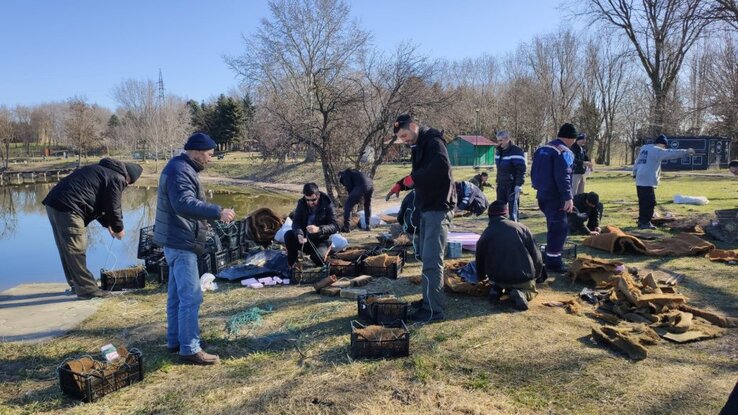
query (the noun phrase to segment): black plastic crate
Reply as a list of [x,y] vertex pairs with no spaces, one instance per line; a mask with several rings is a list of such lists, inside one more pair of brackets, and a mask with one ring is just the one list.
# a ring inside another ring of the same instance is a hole
[[168,284],[169,274],[169,266],[165,262],[160,266],[159,271],[158,277],[158,282],[163,285]]
[[229,252],[226,250],[222,250],[222,251],[211,253],[211,273],[216,274],[227,267],[229,263]]
[[101,289],[109,291],[119,291],[125,289],[137,289],[144,288],[146,279],[147,271],[143,266],[140,265],[132,267],[116,270],[101,270]]
[[131,349],[125,363],[117,365],[96,361],[95,365],[98,369],[83,373],[73,371],[66,362],[62,363],[57,370],[59,377],[61,391],[67,395],[85,402],[93,402],[110,393],[143,380],[144,376],[143,360],[142,353],[137,349]]
[[242,259],[242,250],[240,246],[236,246],[235,248],[232,248],[228,250],[228,257],[230,263],[238,261]]
[[164,258],[163,253],[158,253],[149,256],[144,259],[144,265],[147,272],[153,274],[157,274],[160,272],[160,268],[163,263],[165,264],[166,262]]
[[137,252],[137,259],[144,259],[155,254],[162,252],[162,248],[154,244],[153,237],[154,239],[154,225],[142,227],[139,232],[139,240]]
[[328,265],[324,267],[305,267],[296,264],[291,273],[290,280],[290,284],[312,284],[325,278],[331,275],[331,267]]
[[404,357],[409,356],[409,346],[410,334],[404,322],[399,326],[391,329],[394,330],[402,329],[402,333],[400,335],[388,338],[375,340],[370,340],[358,335],[355,330],[358,328],[366,328],[367,326],[355,321],[351,321],[351,354],[353,359],[364,358],[381,358]]
[[371,323],[393,327],[399,327],[401,322],[403,322],[407,319],[408,307],[407,303],[397,299],[397,302],[367,302],[372,298],[378,298],[390,296],[390,292],[384,292],[380,293],[371,293],[364,295],[359,295],[357,299],[357,305],[359,317]]
[[373,277],[383,277],[391,279],[397,279],[402,270],[404,264],[405,252],[404,251],[392,252],[383,252],[389,255],[400,257],[400,262],[394,262],[387,266],[371,266],[366,264],[365,259],[361,259],[359,271],[362,274],[369,275]]
[[[566,242],[562,251],[561,256],[564,259],[569,259],[574,260],[577,256],[577,245],[573,243]],[[546,253],[546,244],[541,244],[540,247],[541,254],[545,257]]]
[[335,275],[339,278],[346,277],[355,277],[360,275],[360,264],[356,263],[352,263],[347,265],[339,265],[331,264],[330,266],[331,274]]
[[198,259],[198,270],[200,277],[205,273],[211,273],[216,274],[213,271],[213,262],[212,258],[213,254],[207,253],[201,255]]

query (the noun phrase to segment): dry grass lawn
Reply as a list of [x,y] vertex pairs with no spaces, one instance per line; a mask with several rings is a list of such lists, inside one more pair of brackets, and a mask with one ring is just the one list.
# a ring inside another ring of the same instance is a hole
[[[353,361],[349,356],[350,321],[356,318],[356,302],[316,295],[311,287],[283,287],[252,290],[221,282],[219,292],[207,293],[201,311],[202,334],[222,360],[220,366],[207,368],[182,365],[164,348],[166,290],[153,283],[142,291],[104,300],[100,311],[67,336],[42,344],[0,344],[0,413],[125,414],[363,414],[717,414],[738,379],[738,330],[730,329],[722,338],[684,345],[665,342],[649,348],[649,358],[636,363],[591,341],[590,333],[595,321],[541,305],[543,301],[571,299],[583,286],[560,278],[544,288],[527,313],[515,312],[502,305],[490,305],[486,299],[449,295],[445,322],[411,326],[411,356],[404,359]],[[145,380],[87,405],[65,398],[59,391],[55,369],[66,357],[98,353],[100,345],[111,342],[139,348],[144,353],[146,372]],[[623,258],[631,266],[686,274],[680,290],[688,296],[691,304],[738,317],[738,274],[734,266],[710,263],[706,258],[658,258],[628,256]],[[738,180],[724,176],[668,174],[656,194],[662,209],[681,215],[710,214],[714,209],[738,207]],[[637,208],[634,185],[627,172],[610,171],[596,174],[587,187],[600,193],[606,207],[604,223],[632,229]],[[369,288],[390,291],[411,301],[420,298],[420,288],[410,283],[407,277],[419,274],[419,263],[411,261],[398,281],[378,280]],[[225,327],[230,317],[251,307],[270,308],[260,326],[247,326],[238,334],[229,335]],[[522,205],[526,222],[541,243],[545,241],[545,221],[535,207],[534,192],[527,186]],[[708,196],[712,204],[702,207],[669,204],[674,193]],[[454,221],[453,229],[483,231],[487,218],[463,218]],[[378,181],[385,187],[409,168],[394,165],[381,173]],[[374,235],[353,231],[349,237],[355,244],[370,243]],[[617,257],[580,247],[580,252],[603,257]],[[471,169],[456,172],[457,178],[471,177]],[[737,244],[720,244],[735,249]],[[583,237],[571,237],[578,244]]]

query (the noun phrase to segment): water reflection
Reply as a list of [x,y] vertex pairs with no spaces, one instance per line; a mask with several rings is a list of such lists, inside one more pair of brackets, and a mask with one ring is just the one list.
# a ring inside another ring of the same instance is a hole
[[[58,253],[42,201],[55,183],[41,183],[32,185],[0,187],[0,273],[0,291],[22,283],[41,282],[65,282]],[[87,227],[90,244],[87,254],[88,268],[98,278],[100,268],[115,269],[143,262],[136,258],[139,228],[153,224],[156,205],[156,188],[131,187],[124,191],[122,201],[126,234],[123,240],[115,240],[95,221]],[[208,193],[209,199],[223,206],[235,208],[239,218],[258,208],[267,206],[280,214],[286,214],[293,208],[297,196],[292,197],[245,187],[241,193],[222,194],[218,193]]]

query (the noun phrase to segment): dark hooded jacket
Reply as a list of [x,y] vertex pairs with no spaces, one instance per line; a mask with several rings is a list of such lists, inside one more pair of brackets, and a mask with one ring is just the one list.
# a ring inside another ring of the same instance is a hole
[[489,219],[489,224],[478,241],[476,249],[476,265],[478,281],[482,281],[486,278],[495,283],[504,284],[521,284],[538,278],[541,274],[543,267],[542,256],[529,229],[523,224],[509,220],[501,216],[494,216]]
[[[455,207],[457,198],[448,155],[442,132],[426,127],[420,127],[416,144],[412,146],[412,170],[411,175],[416,193],[415,207],[421,212],[432,211],[449,211]],[[409,190],[400,179],[399,183],[403,190]]]
[[205,201],[205,195],[197,173],[204,167],[185,154],[181,154],[171,159],[162,171],[158,189],[155,227],[154,228],[154,242],[160,246],[191,251],[199,254],[205,252],[207,242],[208,226],[206,219],[215,220],[220,218],[222,209],[218,206]]
[[[320,198],[318,203],[315,208],[315,215],[313,224],[319,227],[320,229],[316,236],[318,241],[327,240],[333,234],[338,232],[338,224],[336,220],[333,203],[326,193],[320,192]],[[292,225],[292,229],[297,237],[300,235],[305,236],[307,232],[306,228],[309,224],[310,210],[304,198],[300,198],[295,209]]]
[[363,193],[369,190],[373,190],[373,181],[364,173],[355,169],[347,169],[339,173],[339,181],[346,189],[349,194],[356,189],[362,193]]
[[104,227],[110,227],[115,233],[124,230],[121,202],[122,193],[127,185],[127,172],[123,162],[110,158],[104,158],[98,164],[81,167],[61,180],[51,190],[42,203],[62,212],[74,212],[83,218],[85,225],[88,225],[91,221],[96,220]]

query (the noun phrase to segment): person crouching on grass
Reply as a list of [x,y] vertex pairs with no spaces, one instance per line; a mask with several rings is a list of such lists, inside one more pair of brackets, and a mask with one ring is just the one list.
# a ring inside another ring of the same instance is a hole
[[492,203],[488,209],[489,221],[488,225],[477,243],[476,252],[476,259],[477,281],[489,279],[491,286],[489,297],[491,302],[498,302],[503,294],[508,294],[517,310],[524,311],[528,309],[528,304],[537,294],[536,281],[541,282],[545,280],[545,273],[541,253],[529,229],[524,224],[507,219],[508,207],[506,201],[497,201]]
[[303,197],[298,200],[291,229],[285,233],[285,243],[287,250],[289,268],[292,269],[297,261],[298,251],[302,251],[310,256],[315,265],[324,265],[331,246],[330,236],[338,232],[339,228],[336,220],[333,203],[327,194],[320,191],[318,185],[314,183],[306,183],[303,188]]

